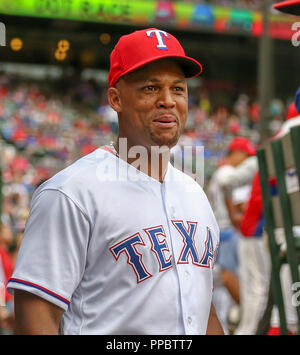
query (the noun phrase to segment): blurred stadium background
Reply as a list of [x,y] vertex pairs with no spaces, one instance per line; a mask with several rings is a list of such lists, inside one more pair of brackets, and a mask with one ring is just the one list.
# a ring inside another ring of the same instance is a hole
[[180,39],[188,55],[196,58],[203,66],[203,75],[190,81],[189,95],[190,113],[186,130],[180,142],[191,145],[205,145],[205,187],[220,160],[225,154],[228,143],[234,136],[241,135],[247,136],[257,145],[275,133],[285,119],[286,110],[299,86],[299,73],[300,51],[291,41],[293,35],[292,24],[297,21],[296,17],[278,12],[271,7],[275,1],[267,0],[200,0],[196,1],[162,0],[0,0],[0,43],[0,131],[2,188],[1,203],[2,222],[6,230],[1,236],[2,244],[7,246],[13,260],[28,216],[31,194],[40,183],[79,157],[112,140],[117,132],[117,117],[108,106],[106,99],[107,76],[109,65],[109,55],[120,36],[139,28],[158,27],[172,33]]

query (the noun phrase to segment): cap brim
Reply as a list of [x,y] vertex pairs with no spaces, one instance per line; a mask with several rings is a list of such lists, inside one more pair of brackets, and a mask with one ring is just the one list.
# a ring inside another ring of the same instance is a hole
[[164,59],[171,59],[179,63],[184,73],[186,78],[190,78],[195,77],[201,74],[202,70],[202,65],[196,60],[190,57],[186,56],[156,56],[158,57],[153,57],[139,63],[123,72],[119,77],[115,79],[113,83],[111,85],[113,86],[119,79],[125,75],[130,73],[144,66],[145,65],[152,63],[152,62]]
[[300,16],[300,0],[287,0],[273,5],[273,8],[284,13]]
[[180,64],[184,72],[186,77],[189,78],[195,77],[201,74],[203,69],[202,65],[199,62],[192,58],[187,56],[185,57],[170,57],[172,58]]

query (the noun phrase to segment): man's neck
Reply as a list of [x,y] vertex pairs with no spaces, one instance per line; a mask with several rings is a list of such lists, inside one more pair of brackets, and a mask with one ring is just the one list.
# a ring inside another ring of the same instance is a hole
[[145,146],[133,145],[128,144],[127,138],[118,138],[114,146],[118,156],[120,158],[140,171],[154,179],[158,180],[159,182],[163,182],[167,169],[170,158],[170,149],[166,147],[151,146],[150,148]]

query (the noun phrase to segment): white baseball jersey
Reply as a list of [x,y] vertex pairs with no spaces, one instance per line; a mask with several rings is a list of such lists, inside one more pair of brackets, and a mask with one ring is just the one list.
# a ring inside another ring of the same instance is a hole
[[209,184],[208,191],[208,197],[210,202],[219,226],[221,230],[232,227],[232,224],[229,215],[225,200],[225,196],[224,191],[222,184],[223,180],[235,170],[234,166],[228,165],[223,165],[216,170],[212,176]]
[[194,180],[173,167],[170,163],[163,183],[149,177],[116,156],[105,146],[77,161],[54,176],[36,190],[32,200],[30,213],[13,274],[8,284],[8,290],[21,289],[35,294],[65,309],[60,326],[60,334],[205,334],[211,305],[213,283],[212,270],[219,238],[219,230],[208,201],[202,189]]

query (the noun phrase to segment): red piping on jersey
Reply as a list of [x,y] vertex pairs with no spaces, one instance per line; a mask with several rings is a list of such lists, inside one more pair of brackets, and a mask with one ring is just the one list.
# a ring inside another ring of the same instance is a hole
[[33,287],[42,291],[54,297],[67,304],[68,306],[70,303],[71,302],[61,296],[39,285],[23,280],[14,278],[10,278],[9,282],[13,282],[23,284],[28,286]]

